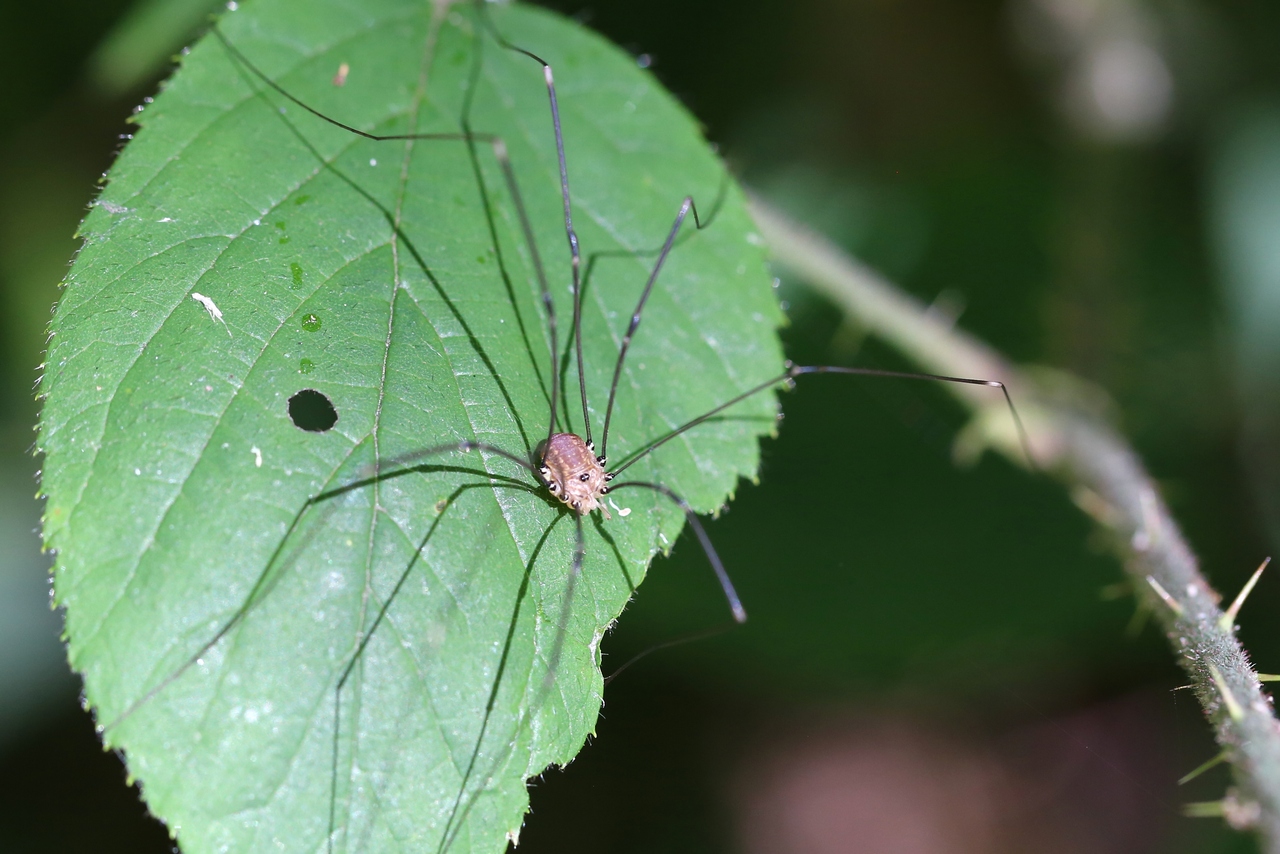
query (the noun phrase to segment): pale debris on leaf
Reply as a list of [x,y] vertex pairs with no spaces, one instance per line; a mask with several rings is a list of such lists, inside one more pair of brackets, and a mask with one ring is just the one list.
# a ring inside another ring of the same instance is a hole
[[205,296],[197,292],[192,292],[191,297],[203,306],[213,320],[222,324],[227,331],[230,338],[231,334],[221,311],[210,297]]

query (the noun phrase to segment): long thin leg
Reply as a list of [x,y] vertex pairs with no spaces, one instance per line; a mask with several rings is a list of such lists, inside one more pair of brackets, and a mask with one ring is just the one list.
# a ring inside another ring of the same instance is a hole
[[[490,140],[496,158],[500,164],[508,190],[515,202],[523,236],[530,250],[539,284],[540,296],[547,321],[550,355],[549,371],[551,383],[546,441],[554,434],[559,397],[560,377],[556,367],[559,354],[557,319],[547,280],[536,243],[533,238],[528,215],[503,142],[499,136]],[[483,40],[478,37],[474,39],[471,68],[459,121],[467,138],[466,145],[475,174],[485,212],[485,218],[501,276],[511,298],[522,340],[530,347],[526,328],[513,291],[501,249],[492,209],[486,189],[475,144],[478,138],[471,123],[471,116],[483,67]],[[542,377],[534,365],[541,385]]]
[[384,135],[374,134],[346,124],[315,109],[292,94],[272,79],[235,46],[216,24],[210,29],[231,55],[261,81],[287,100],[318,118],[355,135],[374,141],[405,140],[440,140],[463,141],[472,138],[466,134],[450,133],[417,133]]
[[[663,444],[739,402],[783,382],[791,381],[800,376],[812,374],[839,374],[950,382],[987,386],[1001,389],[1016,425],[1028,461],[1034,468],[1034,463],[1022,423],[1005,385],[999,381],[872,369],[834,366],[792,366],[783,374],[758,385],[686,423],[635,452],[620,466],[606,476],[611,481],[621,472]],[[610,492],[626,487],[635,486],[649,489],[665,495],[683,510],[721,584],[735,618],[740,623],[746,621],[746,613],[720,559],[696,514],[686,501],[665,485],[641,481],[626,481],[608,486]]]
[[629,326],[622,340],[612,379],[602,434],[600,453],[601,461],[607,457],[607,442],[612,413],[622,368],[632,339],[641,321],[642,312],[657,279],[673,247],[687,214],[692,210],[697,228],[701,229],[703,225],[699,219],[696,204],[691,196],[685,196],[665,242],[656,260],[631,318]]
[[[337,804],[337,789],[336,782],[339,763],[342,703],[342,692],[367,646],[371,641],[376,630],[385,617],[403,585],[420,559],[427,544],[438,528],[444,515],[443,509],[432,522],[427,531],[417,545],[412,557],[403,569],[386,600],[379,608],[367,631],[361,631],[359,642],[340,674],[334,689],[334,731],[331,755],[331,780],[329,804],[329,826],[327,847],[330,854],[334,851]],[[451,507],[461,493],[470,486],[465,485],[455,490],[448,498],[444,509]],[[473,484],[469,487],[476,487],[482,484]]]
[[533,233],[531,223],[523,202],[504,142],[496,136],[492,142],[496,158],[500,165],[517,210],[518,218],[522,228],[539,283],[541,297],[547,319],[551,353],[550,368],[552,388],[547,438],[548,443],[555,430],[556,407],[559,393],[558,346],[556,315],[547,279]]
[[464,805],[468,787],[476,773],[489,725],[493,718],[504,674],[507,668],[513,643],[516,638],[520,612],[523,607],[533,570],[543,549],[562,517],[557,517],[546,528],[531,552],[527,560],[497,667],[493,675],[492,685],[485,706],[474,748],[463,772],[461,783],[438,847],[437,854],[444,854],[452,848],[467,816],[480,794],[490,788],[496,766],[491,766],[474,792],[474,797]]
[[699,520],[695,512],[685,500],[665,485],[641,481],[627,481],[609,487],[609,492],[626,487],[637,487],[646,488],[664,495],[671,500],[685,512],[688,521],[699,541],[717,577],[737,623],[746,622],[747,615],[724,566]]
[[[525,469],[536,477],[538,472],[534,465],[514,454],[490,444],[466,440],[443,444],[415,451],[392,458],[386,462],[387,467],[399,469],[422,459],[451,451],[466,453],[476,450],[501,456]],[[377,476],[380,480],[395,475],[395,470]],[[328,493],[317,497],[314,501],[332,494]],[[345,492],[350,487],[343,487]]]
[[628,669],[643,659],[656,652],[678,646],[703,640],[723,634],[733,629],[736,624],[726,624],[683,636],[651,646],[632,657],[603,679],[604,686],[608,686],[615,679]]
[[499,455],[522,467],[536,477],[538,472],[529,462],[500,448],[484,443],[465,440],[419,450],[387,461],[388,467],[393,469],[321,492],[307,499],[294,516],[244,601],[218,631],[181,665],[114,719],[100,728],[104,733],[117,727],[179,678],[216,645],[245,618],[262,597],[289,541],[309,509],[323,502],[380,480],[385,480],[413,469],[403,467],[425,458],[453,451],[466,453],[475,450]]
[[571,254],[572,288],[575,345],[586,445],[593,447],[584,369],[581,326],[581,252],[579,240],[573,224],[571,199],[562,126],[552,68],[548,62],[538,55],[507,40],[492,22],[487,13],[483,0],[476,0],[477,10],[486,27],[501,46],[530,58],[542,66],[548,95],[558,162],[565,231]]
[[573,599],[582,570],[585,554],[585,538],[581,515],[577,513],[572,513],[575,523],[575,547],[570,572],[566,586],[565,599],[561,609],[559,625],[548,661],[548,667],[541,687],[538,701],[532,707],[537,709],[541,704],[542,699],[550,689],[553,683],[567,632]]
[[685,423],[634,452],[606,476],[611,479],[662,445],[734,405],[781,383],[791,381],[800,376],[812,374],[837,374],[948,382],[983,386],[1001,389],[1014,422],[1024,454],[1030,467],[1037,469],[1024,426],[1005,384],[999,381],[922,373],[904,372],[877,369],[819,365],[821,366],[791,366],[784,373],[762,383]]
[[[211,30],[232,56],[262,82],[280,95],[323,121],[371,141],[422,140],[428,141],[485,142],[490,144],[516,208],[517,216],[533,264],[548,325],[548,336],[550,340],[552,389],[547,439],[555,432],[555,416],[559,393],[558,348],[556,314],[544,266],[534,238],[532,227],[504,140],[495,134],[473,131],[470,126],[470,116],[481,43],[477,42],[477,63],[473,70],[473,80],[466,93],[462,118],[464,133],[426,133],[376,134],[361,130],[324,114],[302,101],[269,77],[225,37],[216,24]],[[490,30],[503,47],[530,56],[544,65],[548,82],[560,164],[567,227],[573,254],[575,316],[579,314],[578,285],[580,258],[577,238],[573,230],[568,204],[568,185],[558,107],[549,65],[535,55],[507,41],[490,26]],[[580,332],[576,332],[578,338],[579,370],[585,418],[587,410],[584,378],[582,373]],[[590,429],[588,421],[587,428],[589,441]]]
[[580,580],[585,556],[585,534],[581,515],[575,512],[572,515],[575,526],[575,545],[563,603],[561,607],[556,633],[547,661],[547,670],[532,702],[528,706],[534,713],[542,707],[553,687],[568,631],[576,589]]

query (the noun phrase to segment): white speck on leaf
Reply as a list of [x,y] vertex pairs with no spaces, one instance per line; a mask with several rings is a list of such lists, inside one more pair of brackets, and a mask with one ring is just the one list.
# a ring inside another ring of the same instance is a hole
[[263,459],[261,450],[255,445],[251,447],[250,452],[255,456],[255,467],[261,468]]
[[221,311],[212,299],[197,292],[192,292],[191,297],[203,306],[213,320],[222,324],[227,331],[229,336],[231,336],[229,328],[226,324]]
[[628,517],[633,510],[630,508],[619,508],[614,502],[612,498],[608,498],[609,505],[617,512],[620,517]]

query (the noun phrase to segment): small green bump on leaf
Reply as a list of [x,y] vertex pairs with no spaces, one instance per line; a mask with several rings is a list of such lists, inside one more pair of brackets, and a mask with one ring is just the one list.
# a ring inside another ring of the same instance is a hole
[[315,366],[313,360],[306,358],[304,358],[299,361],[299,366],[298,371],[302,374],[311,374]]
[[292,280],[292,286],[296,288],[303,286],[303,268],[298,262],[292,262],[290,265]]
[[322,321],[315,313],[309,313],[303,317],[301,324],[302,328],[309,332],[314,332],[320,330],[322,326]]

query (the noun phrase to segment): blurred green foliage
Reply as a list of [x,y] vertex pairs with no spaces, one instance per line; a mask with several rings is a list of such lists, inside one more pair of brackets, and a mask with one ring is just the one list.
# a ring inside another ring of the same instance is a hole
[[[1275,213],[1274,194],[1258,193],[1278,156],[1270,109],[1280,84],[1280,6],[1253,2],[976,2],[841,0],[572,3],[556,3],[632,51],[650,53],[657,75],[694,110],[743,178],[921,296],[1015,358],[1065,368],[1099,384],[1114,398],[1117,421],[1150,466],[1217,588],[1230,596],[1275,543],[1275,429],[1267,429],[1278,382],[1266,309],[1280,289],[1262,222]],[[813,709],[869,709],[948,727],[977,744],[1146,692],[1155,772],[1099,747],[1073,771],[1097,789],[1132,794],[1149,851],[1252,851],[1248,838],[1176,815],[1181,800],[1218,798],[1228,781],[1222,768],[1178,791],[1170,781],[1215,752],[1167,654],[1154,631],[1128,635],[1133,599],[1102,600],[1100,589],[1121,577],[1087,522],[1052,485],[987,459],[970,472],[952,467],[948,446],[960,414],[931,390],[817,378],[786,396],[781,438],[767,443],[760,486],[744,485],[728,513],[709,526],[753,616],[746,629],[649,656],[610,687],[598,742],[567,770],[538,784],[520,851],[730,851],[735,809],[728,799],[744,750]],[[62,1],[32,9],[12,2],[0,9],[0,152],[0,287],[6,343],[1,374],[10,458],[20,470],[34,412],[29,394],[47,315],[79,219],[141,87],[113,102],[87,81],[86,58],[125,6]],[[124,788],[115,760],[95,754],[69,690],[8,694],[41,710],[42,723],[5,732],[7,793],[0,832],[5,850],[68,850],[77,823],[52,817],[119,815],[100,808]],[[693,543],[681,541],[672,559],[661,561],[605,646],[606,668],[655,643],[720,622],[724,607]],[[792,358],[896,366],[895,356],[846,326],[833,309],[786,282],[792,324],[784,336]],[[1242,613],[1242,638],[1263,671],[1280,668],[1280,630],[1265,617],[1280,604],[1280,586],[1265,579]],[[163,851],[163,832],[111,830],[125,851],[144,850],[136,831]],[[1123,817],[1095,808],[1087,816],[1121,827]],[[12,479],[15,495],[32,492],[22,473]],[[103,779],[102,790],[70,787],[77,780]],[[83,743],[82,754],[53,747]]]
[[1221,126],[1209,166],[1211,214],[1222,269],[1228,345],[1240,391],[1243,449],[1251,463],[1247,472],[1271,539],[1280,539],[1280,390],[1280,336],[1274,327],[1280,315],[1280,198],[1280,104],[1257,100],[1238,105]]

